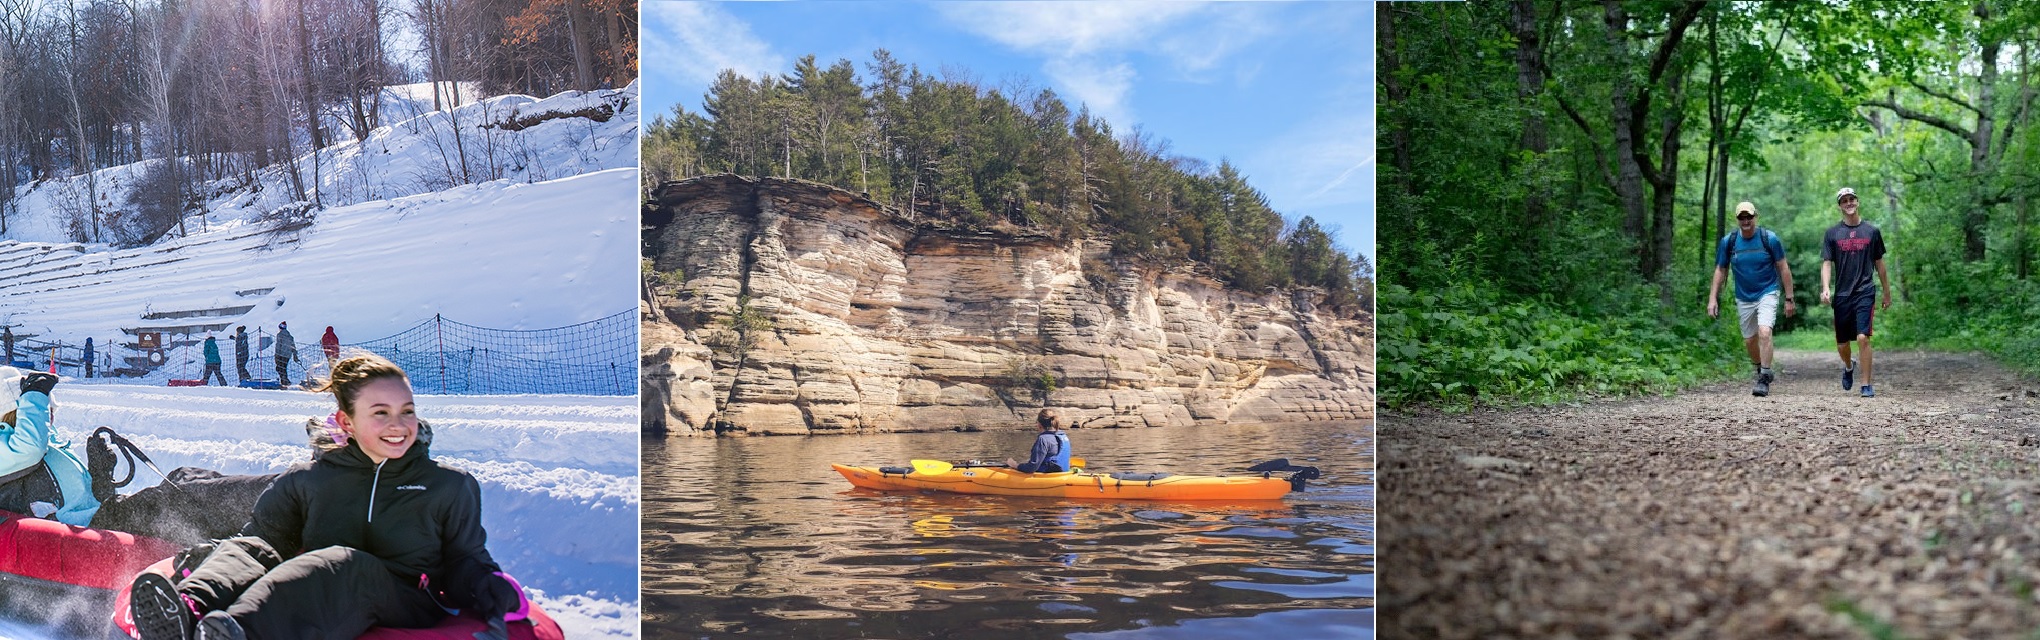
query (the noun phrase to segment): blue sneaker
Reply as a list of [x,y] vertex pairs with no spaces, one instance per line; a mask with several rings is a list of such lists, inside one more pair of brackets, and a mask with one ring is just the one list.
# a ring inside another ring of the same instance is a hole
[[1841,373],[1841,381],[1842,387],[1845,391],[1854,389],[1854,370],[1855,366],[1853,362]]
[[1861,397],[1867,398],[1874,397],[1874,393],[1872,389],[1872,385],[1866,384],[1861,387]]

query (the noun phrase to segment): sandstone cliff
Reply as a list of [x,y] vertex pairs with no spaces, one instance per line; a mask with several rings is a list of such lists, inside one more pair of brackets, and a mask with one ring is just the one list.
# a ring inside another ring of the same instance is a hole
[[1372,418],[1374,339],[1370,319],[1338,318],[1316,311],[1313,290],[1239,292],[1185,267],[1170,269],[1111,258],[1105,243],[921,225],[856,194],[813,183],[723,175],[662,184],[645,213],[644,252],[654,270],[641,297],[644,424],[648,432],[706,433],[716,427],[756,435],[1031,426],[1036,407],[1055,406],[1086,427],[1177,425],[1208,422],[1278,422]]

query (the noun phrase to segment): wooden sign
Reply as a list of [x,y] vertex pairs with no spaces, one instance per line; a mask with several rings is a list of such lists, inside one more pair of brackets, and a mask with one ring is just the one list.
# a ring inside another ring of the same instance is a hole
[[155,349],[161,347],[161,336],[160,332],[141,332],[137,334],[137,347],[141,349]]

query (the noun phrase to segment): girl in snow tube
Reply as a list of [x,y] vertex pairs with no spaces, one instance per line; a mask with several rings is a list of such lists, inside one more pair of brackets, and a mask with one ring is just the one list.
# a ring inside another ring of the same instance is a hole
[[492,636],[502,637],[505,615],[526,609],[521,590],[503,574],[484,547],[479,484],[467,472],[437,465],[420,439],[408,377],[394,364],[376,355],[355,355],[337,362],[316,390],[334,392],[347,442],[342,448],[286,471],[257,501],[253,517],[241,536],[219,542],[196,566],[168,577],[148,572],[136,578],[131,591],[131,616],[142,640],[205,638],[325,638],[350,640],[373,628],[430,628],[456,612],[488,621]]

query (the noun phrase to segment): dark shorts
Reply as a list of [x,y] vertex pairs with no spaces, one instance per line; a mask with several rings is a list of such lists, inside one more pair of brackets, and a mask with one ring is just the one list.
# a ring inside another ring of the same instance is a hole
[[1860,336],[1873,336],[1872,325],[1876,300],[1875,294],[1859,294],[1851,296],[1836,296],[1833,300],[1834,324],[1837,344],[1852,342]]

